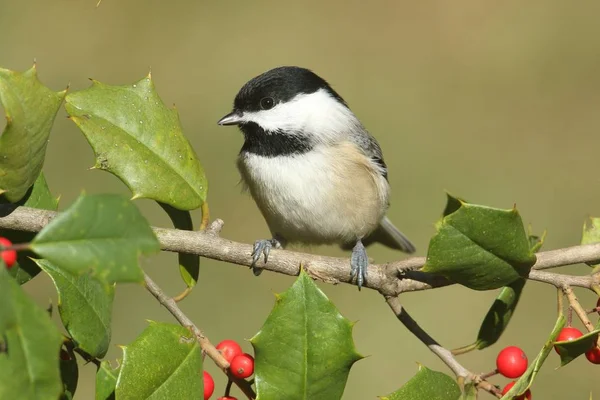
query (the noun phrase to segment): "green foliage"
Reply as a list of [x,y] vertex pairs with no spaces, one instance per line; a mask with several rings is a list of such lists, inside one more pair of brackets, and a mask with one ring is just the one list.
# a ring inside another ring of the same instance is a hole
[[[529,241],[524,229],[521,218],[516,209],[504,210],[466,203],[449,196],[446,215],[437,223],[437,233],[430,241],[426,264],[421,271],[442,275],[451,281],[476,290],[487,290],[499,288],[526,276],[537,259],[530,248]],[[460,201],[460,207],[456,206]]]
[[518,279],[502,289],[490,308],[481,325],[476,341],[472,344],[456,350],[454,352],[460,354],[472,350],[477,349],[481,350],[496,343],[508,325],[519,301],[526,280],[522,279]]
[[417,374],[406,383],[398,390],[386,396],[381,397],[381,400],[450,400],[459,399],[461,395],[461,391],[456,383],[455,379],[443,373],[431,370],[419,364],[419,368]]
[[[24,197],[14,205],[50,210],[56,210],[58,206],[58,199],[52,197],[43,173],[42,172]],[[31,259],[35,255],[29,251],[23,251],[18,253],[17,261],[8,272],[16,279],[19,284],[23,284],[31,279],[39,273],[40,269]],[[8,238],[13,243],[26,243],[31,241],[35,237],[35,233],[0,229],[0,236]],[[5,199],[0,199],[0,204],[5,204],[9,202]]]
[[555,342],[555,346],[559,349],[559,353],[561,361],[561,367],[566,365],[590,349],[597,342],[600,331],[600,320],[599,320],[594,331],[586,333],[586,334],[574,340],[570,341]]
[[52,278],[58,293],[58,307],[61,319],[65,327],[79,348],[94,357],[103,357],[107,352],[111,336],[111,324],[112,306],[114,295],[114,286],[110,285],[106,286],[87,274],[75,275],[66,270],[61,269],[46,260],[36,260],[37,264]]
[[77,275],[88,272],[95,278],[108,284],[116,282],[142,282],[143,273],[138,264],[138,259],[141,254],[150,254],[159,251],[159,243],[146,220],[132,203],[121,195],[82,195],[66,210],[49,223],[35,238],[31,244],[32,250],[52,263],[58,268]]
[[132,191],[134,198],[149,198],[183,210],[198,209],[206,199],[207,191],[207,181],[202,167],[191,145],[183,134],[177,111],[166,107],[156,92],[150,75],[133,84],[121,86],[111,86],[92,80],[91,88],[68,94],[66,101],[66,109],[70,116],[84,134],[96,155],[95,167],[112,173],[121,179]]
[[548,355],[553,350],[553,343],[566,323],[564,317],[561,313],[558,318],[548,340],[546,342],[537,356],[534,360],[530,361],[529,366],[525,373],[521,376],[515,384],[502,398],[504,400],[508,400],[513,398],[526,392],[526,390],[530,388],[533,381],[541,368],[541,367]]
[[4,264],[0,261],[0,370],[2,374],[0,381],[0,399],[57,399],[62,390],[59,366],[59,351],[62,340],[60,333],[49,317],[48,313],[40,308],[26,295],[18,284],[6,271]]
[[333,400],[341,399],[351,366],[363,357],[356,352],[352,338],[352,324],[340,314],[332,303],[305,272],[301,272],[295,283],[286,291],[276,296],[276,304],[261,329],[251,340],[256,358],[255,375],[258,400],[289,399]]
[[[191,288],[195,286],[199,277],[200,261],[200,257],[194,254],[182,253],[178,253],[179,267],[180,273],[187,287]],[[193,230],[193,223],[190,212],[176,209],[173,207],[163,203],[159,203],[161,206],[169,216],[175,228],[182,230]]]
[[123,361],[117,381],[115,393],[117,399],[169,399],[203,399],[202,359],[199,345],[194,335],[187,329],[181,326],[150,321],[150,324],[137,339],[128,346],[123,348]]
[[77,386],[79,377],[79,373],[77,361],[74,353],[71,348],[63,351],[68,355],[68,359],[62,359],[62,356],[59,361],[60,365],[60,370],[61,378],[63,385],[63,395],[62,399],[72,399],[75,393]]
[[0,100],[5,110],[7,123],[4,131],[0,136],[0,191],[9,202],[16,202],[22,199],[41,173],[45,157],[47,143],[54,120],[67,91],[65,90],[57,93],[44,86],[38,79],[35,66],[22,73],[0,68]]
[[98,369],[96,376],[96,387],[95,400],[115,400],[115,389],[117,381],[118,376],[120,372],[120,366],[113,369],[109,361],[103,361]]

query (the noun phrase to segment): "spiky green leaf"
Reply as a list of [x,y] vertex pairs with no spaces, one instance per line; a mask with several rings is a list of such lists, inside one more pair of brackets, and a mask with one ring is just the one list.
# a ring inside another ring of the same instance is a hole
[[95,167],[112,173],[121,179],[131,190],[135,198],[149,198],[183,210],[191,210],[200,207],[207,197],[207,183],[203,169],[191,145],[183,134],[177,111],[166,107],[156,91],[150,75],[133,84],[120,86],[111,86],[94,80],[90,88],[68,94],[66,101],[66,109],[72,119],[79,127],[95,152],[96,162]]
[[287,399],[335,400],[341,399],[351,366],[362,357],[355,349],[352,337],[352,324],[340,314],[334,305],[305,272],[301,272],[295,283],[286,291],[277,295],[276,304],[261,329],[251,340],[255,353],[255,374],[258,400]]
[[88,272],[95,278],[108,284],[116,282],[142,282],[143,274],[138,262],[139,255],[158,252],[160,247],[157,239],[146,220],[132,202],[123,196],[110,194],[102,195],[82,195],[66,210],[54,219],[36,236],[31,245],[32,250],[59,268],[76,275]]
[[22,199],[39,176],[44,162],[47,144],[54,120],[67,91],[57,92],[52,91],[39,82],[35,65],[23,73],[0,68],[0,100],[5,110],[7,122],[4,130],[0,137],[0,191],[9,202],[16,202]]

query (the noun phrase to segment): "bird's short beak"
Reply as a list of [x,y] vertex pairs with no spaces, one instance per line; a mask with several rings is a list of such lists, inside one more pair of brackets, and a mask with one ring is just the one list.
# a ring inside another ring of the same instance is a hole
[[221,118],[218,122],[218,125],[237,125],[243,122],[243,114],[241,111],[235,110]]

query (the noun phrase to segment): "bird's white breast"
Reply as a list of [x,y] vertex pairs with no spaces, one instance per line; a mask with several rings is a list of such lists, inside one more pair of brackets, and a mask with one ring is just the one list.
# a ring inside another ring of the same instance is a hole
[[288,241],[316,244],[338,242],[350,242],[366,235],[377,227],[387,207],[388,186],[386,181],[376,170],[372,163],[350,143],[342,143],[335,146],[318,146],[307,153],[275,157],[265,157],[250,153],[241,153],[238,164],[242,177],[266,220],[273,234],[279,234]]

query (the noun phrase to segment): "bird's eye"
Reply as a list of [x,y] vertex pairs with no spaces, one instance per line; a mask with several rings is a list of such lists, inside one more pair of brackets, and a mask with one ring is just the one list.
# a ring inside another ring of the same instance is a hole
[[264,110],[268,110],[274,107],[274,102],[273,98],[269,97],[264,97],[266,98],[262,98],[260,102],[260,107]]

